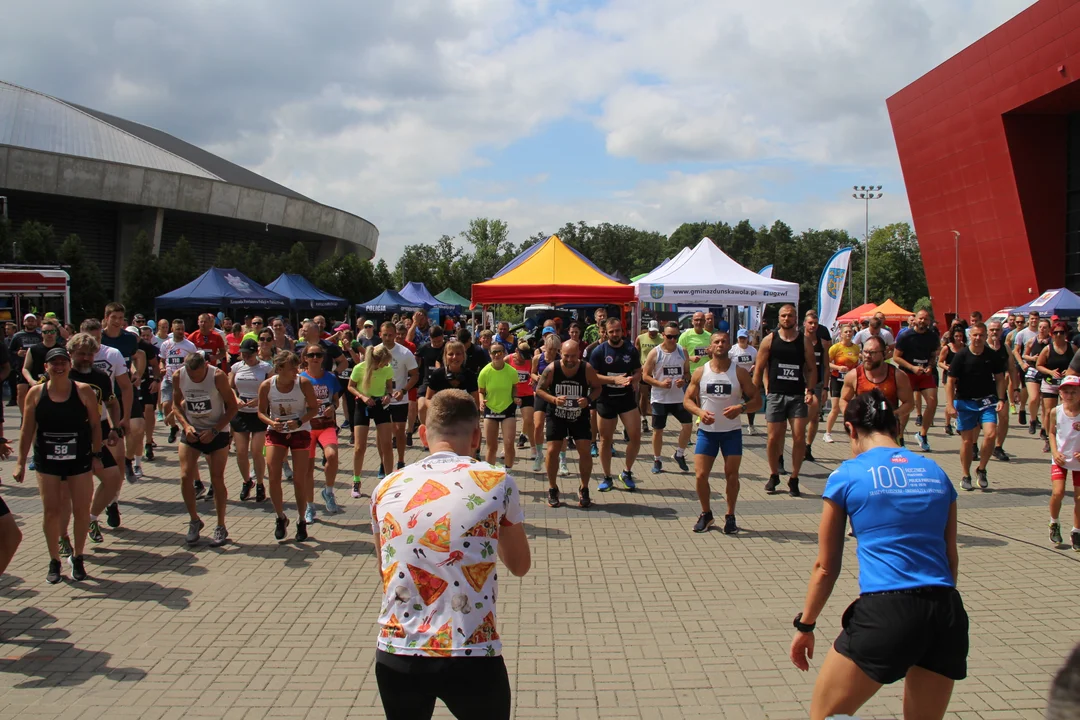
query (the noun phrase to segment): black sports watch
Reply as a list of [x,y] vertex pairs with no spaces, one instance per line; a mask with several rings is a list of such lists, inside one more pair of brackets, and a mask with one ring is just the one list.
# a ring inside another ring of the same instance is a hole
[[810,633],[814,632],[817,623],[808,624],[802,623],[801,620],[803,616],[802,611],[795,616],[793,623],[794,628],[800,632],[805,633]]

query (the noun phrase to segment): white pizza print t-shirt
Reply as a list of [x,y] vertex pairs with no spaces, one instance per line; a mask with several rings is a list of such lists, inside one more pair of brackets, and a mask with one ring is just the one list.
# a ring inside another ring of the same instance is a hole
[[501,644],[496,626],[497,554],[499,528],[524,522],[515,481],[502,469],[445,451],[387,476],[372,493],[371,510],[374,529],[377,525],[383,550],[379,559],[384,591],[377,648],[392,654],[437,657],[500,656]]

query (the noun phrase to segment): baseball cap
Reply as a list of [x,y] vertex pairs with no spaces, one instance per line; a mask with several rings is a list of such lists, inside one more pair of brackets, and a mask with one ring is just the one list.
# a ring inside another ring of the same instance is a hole
[[145,316],[141,313],[136,313],[133,317],[133,321],[137,322],[138,321],[144,321],[146,320]]
[[126,332],[133,333],[131,334],[139,335],[140,331],[138,327],[133,325],[131,325],[125,328]]
[[57,358],[62,358],[70,361],[70,357],[67,351],[64,347],[59,346],[51,348],[46,355],[46,362],[49,362]]
[[651,332],[660,330],[659,322],[655,320],[649,321],[648,330]]
[[51,311],[49,312],[48,312],[44,315],[43,319],[47,319],[56,320],[58,319],[56,313]]
[[546,327],[542,330],[542,335],[555,334],[556,332],[555,328],[550,326]]
[[26,321],[27,319],[34,318],[36,319],[36,315],[33,313],[28,313],[23,316],[23,321]]
[[1068,375],[1061,379],[1060,384],[1062,386],[1070,385],[1071,386],[1080,386],[1080,376],[1072,375]]
[[741,329],[737,331],[737,338],[749,338],[749,334],[747,330],[745,329]]
[[368,319],[367,321],[366,319],[363,325],[365,327],[374,327],[374,323],[372,320]]
[[350,329],[349,323],[341,323],[335,328],[335,332],[342,332]]
[[242,353],[249,352],[257,352],[258,348],[258,342],[251,338],[247,338],[241,342],[240,346],[240,350]]

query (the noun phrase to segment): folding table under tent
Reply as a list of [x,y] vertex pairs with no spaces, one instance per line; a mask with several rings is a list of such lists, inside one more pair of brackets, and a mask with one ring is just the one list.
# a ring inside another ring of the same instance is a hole
[[1055,315],[1073,317],[1080,316],[1080,297],[1064,288],[1045,291],[1038,297],[1019,307],[1013,308],[1011,312],[1025,314],[1035,311],[1045,316]]
[[155,298],[155,306],[156,310],[173,309],[187,309],[218,310],[229,308],[288,308],[289,302],[287,298],[258,284],[236,269],[211,267],[196,279],[177,289]]
[[349,305],[348,300],[324,292],[301,275],[284,273],[266,286],[268,290],[275,292],[287,298],[290,308],[294,310],[324,310],[347,309]]
[[409,302],[395,291],[389,289],[365,303],[360,303],[355,306],[358,312],[367,313],[392,313],[406,311],[414,312],[422,309],[418,304]]

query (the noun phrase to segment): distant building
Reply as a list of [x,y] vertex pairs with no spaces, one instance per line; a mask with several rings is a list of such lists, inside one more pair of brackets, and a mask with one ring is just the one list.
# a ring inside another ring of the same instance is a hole
[[121,270],[137,234],[145,230],[158,252],[170,249],[182,235],[191,243],[201,271],[213,263],[219,246],[226,243],[248,244],[253,241],[270,252],[286,251],[298,241],[306,244],[313,261],[349,251],[368,259],[375,254],[379,230],[365,219],[320,203],[159,130],[0,81],[0,196],[6,197],[7,214],[15,227],[30,219],[52,225],[59,239],[75,232],[84,242],[88,255],[101,266],[108,291],[120,295]]

